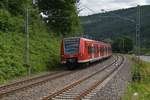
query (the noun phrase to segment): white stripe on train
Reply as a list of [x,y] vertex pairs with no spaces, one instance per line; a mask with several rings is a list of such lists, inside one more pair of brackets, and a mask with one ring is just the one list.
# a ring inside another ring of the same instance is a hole
[[[109,57],[107,56],[102,56],[104,57],[92,58],[94,59],[82,60],[78,60],[78,64],[79,63],[92,62],[93,62]],[[63,64],[64,64],[67,62],[65,61],[60,62]]]

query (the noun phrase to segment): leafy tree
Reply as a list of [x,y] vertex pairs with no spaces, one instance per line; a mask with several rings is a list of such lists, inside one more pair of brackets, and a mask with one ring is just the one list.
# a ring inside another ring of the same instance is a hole
[[24,10],[24,7],[27,2],[27,0],[1,0],[0,3],[0,8],[5,8],[7,10],[13,15],[23,14]]
[[71,33],[76,32],[76,31],[80,25],[79,23],[79,19],[77,13],[76,5],[74,4],[76,4],[76,0],[50,0],[52,1],[46,0],[38,0],[38,6],[41,12],[47,16],[45,19],[45,21],[47,24],[54,32],[59,33],[59,32],[63,34],[64,35],[66,33]]
[[133,43],[132,38],[131,38],[127,36],[123,36],[121,37],[120,37],[114,40],[113,47],[113,51],[117,52],[126,53],[127,53],[133,50]]
[[124,39],[125,44],[124,45],[124,52],[128,53],[129,52],[133,50],[133,41],[131,37],[127,36],[125,36]]

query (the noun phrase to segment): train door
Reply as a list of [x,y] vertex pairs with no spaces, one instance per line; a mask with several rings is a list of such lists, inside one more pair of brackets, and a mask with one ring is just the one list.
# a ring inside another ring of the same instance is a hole
[[100,58],[101,55],[100,52],[101,54],[100,49],[100,44],[98,47],[98,54]]
[[92,44],[91,48],[92,46],[92,54],[91,52],[92,56],[92,59],[94,59],[94,50],[95,52],[94,48],[94,44]]
[[96,46],[96,58],[100,57],[99,56],[98,43]]
[[100,47],[101,57],[105,56],[104,55],[104,46],[102,46]]
[[96,49],[96,44],[94,44],[94,57],[95,59],[97,55],[96,54],[97,50]]
[[107,50],[106,46],[104,46],[104,50],[105,54],[104,52],[104,57],[108,56],[107,55]]
[[108,55],[108,46],[106,46],[106,58]]
[[89,46],[87,42],[83,42],[85,43],[84,48],[85,48],[83,54],[84,52],[84,57],[88,58],[89,54],[88,53],[88,48]]
[[89,59],[91,59],[92,58],[91,53],[92,55],[91,44],[87,42],[86,43],[86,49],[87,47],[86,51],[87,50],[86,54],[87,54],[86,58]]

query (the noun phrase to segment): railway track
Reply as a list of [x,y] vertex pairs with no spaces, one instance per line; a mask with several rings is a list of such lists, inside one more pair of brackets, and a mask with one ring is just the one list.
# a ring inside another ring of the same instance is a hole
[[63,72],[56,72],[48,74],[33,78],[24,80],[23,81],[19,81],[8,85],[2,86],[0,88],[0,98],[3,96],[14,92],[17,91],[27,88],[34,86],[39,85],[50,80],[56,79],[61,77],[65,77],[64,76],[74,73],[71,71],[67,71]]
[[[118,69],[122,65],[124,61],[124,57],[122,56],[117,56],[117,59],[112,63],[106,66],[102,69],[98,70],[98,71],[91,74],[72,83],[73,84],[68,85],[65,87],[54,93],[49,94],[51,95],[45,96],[41,99],[43,100],[67,100],[65,99],[74,100],[80,100],[82,99],[87,95],[99,85]],[[104,76],[100,78],[102,79],[99,79],[100,75],[101,72],[102,73],[104,74],[105,71],[105,75],[101,75],[102,76]]]
[[[42,84],[51,80],[54,80],[59,78],[64,77],[68,75],[72,74],[80,70],[75,70],[77,71],[70,71],[56,72],[48,74],[33,78],[24,80],[23,81],[19,81],[8,85],[2,86],[0,88],[0,98],[2,98],[12,93],[21,91],[25,89],[34,87]],[[113,60],[117,58],[116,57],[112,57],[114,58],[111,60],[115,61]],[[84,70],[83,68],[82,70]]]

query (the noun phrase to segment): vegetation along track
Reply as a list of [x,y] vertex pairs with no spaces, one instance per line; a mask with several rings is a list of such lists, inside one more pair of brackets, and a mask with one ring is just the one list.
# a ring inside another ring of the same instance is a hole
[[74,71],[64,71],[62,72],[55,72],[43,75],[38,77],[33,77],[35,78],[28,79],[21,81],[16,82],[8,85],[2,86],[0,88],[0,98],[3,96],[14,92],[20,90],[34,86],[42,84],[43,82],[47,82],[47,81],[56,79],[62,77],[63,77],[70,74],[74,73],[76,71],[72,72]]
[[[124,61],[124,57],[122,56],[117,56],[117,59],[112,63],[108,65],[107,65],[102,69],[98,70],[98,71],[91,74],[72,83],[73,84],[68,85],[65,87],[56,92],[42,98],[44,100],[56,100],[54,99],[59,100],[65,99],[74,100],[81,100],[83,98],[99,85],[112,74],[119,68],[120,68],[120,67]],[[97,75],[97,79],[99,76],[98,74],[103,73],[103,74],[107,72],[108,68],[110,69],[109,73],[106,74],[102,76],[105,76],[99,80],[97,80],[95,76]],[[94,81],[90,81],[92,80],[94,79]],[[115,67],[112,67],[113,66]]]

